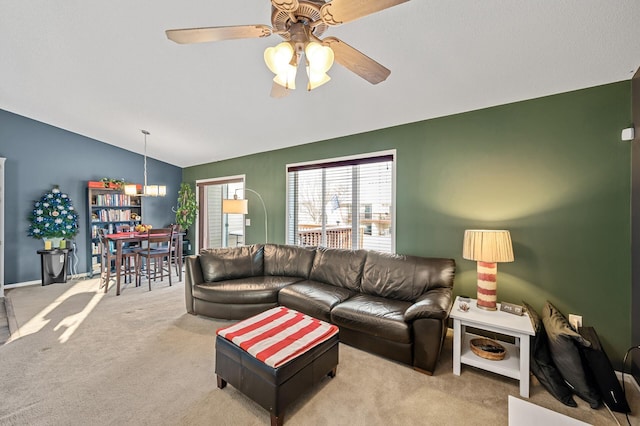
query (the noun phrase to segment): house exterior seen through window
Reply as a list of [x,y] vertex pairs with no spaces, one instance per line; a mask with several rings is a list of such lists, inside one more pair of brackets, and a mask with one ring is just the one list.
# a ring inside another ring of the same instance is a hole
[[395,152],[391,151],[363,156],[323,160],[318,162],[293,165],[287,166],[287,243],[305,246],[322,246],[332,248],[376,250],[395,253],[394,222],[394,180]]

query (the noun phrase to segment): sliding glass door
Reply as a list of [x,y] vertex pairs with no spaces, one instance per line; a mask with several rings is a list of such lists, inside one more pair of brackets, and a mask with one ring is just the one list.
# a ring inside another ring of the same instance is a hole
[[198,249],[218,248],[242,245],[244,241],[244,216],[240,214],[222,214],[222,199],[232,198],[236,192],[241,194],[244,187],[244,176],[240,177],[234,177],[214,179],[197,182],[199,204]]

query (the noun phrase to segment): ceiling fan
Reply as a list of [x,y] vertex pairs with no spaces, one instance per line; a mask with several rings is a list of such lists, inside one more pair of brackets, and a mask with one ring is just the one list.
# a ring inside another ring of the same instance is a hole
[[271,26],[258,24],[252,25],[175,29],[165,31],[168,39],[181,44],[201,43],[234,39],[267,37],[274,33],[280,35],[285,41],[274,47],[270,47],[265,50],[264,57],[266,64],[275,75],[271,96],[276,97],[286,96],[291,89],[295,89],[295,79],[297,68],[304,56],[308,79],[307,89],[311,90],[329,81],[330,77],[326,74],[335,59],[338,63],[372,84],[377,84],[385,80],[390,74],[390,70],[336,37],[318,38],[331,26],[340,25],[403,3],[410,0],[307,0],[271,0],[272,7]]

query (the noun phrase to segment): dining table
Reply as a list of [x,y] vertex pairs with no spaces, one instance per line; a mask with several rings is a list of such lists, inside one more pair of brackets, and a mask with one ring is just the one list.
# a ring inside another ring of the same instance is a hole
[[[122,264],[122,258],[123,248],[126,243],[138,243],[143,244],[144,242],[149,240],[149,234],[145,232],[121,232],[119,233],[105,234],[105,239],[110,242],[114,242],[116,256],[115,259],[115,270],[119,272]],[[175,232],[172,244],[175,243],[176,250],[175,253],[175,260],[178,265],[178,271],[179,281],[182,281],[182,274],[183,258],[182,254],[184,232]],[[116,273],[116,295],[120,295],[121,283],[121,274]],[[151,234],[152,237],[168,236],[170,234]],[[106,293],[109,285],[105,285],[105,293]]]

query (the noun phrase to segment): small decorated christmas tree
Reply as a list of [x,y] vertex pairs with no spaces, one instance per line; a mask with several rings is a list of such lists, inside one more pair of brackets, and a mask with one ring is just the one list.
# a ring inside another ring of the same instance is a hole
[[34,203],[34,208],[29,218],[31,223],[29,227],[28,235],[37,239],[47,239],[54,238],[71,239],[77,234],[78,228],[77,213],[70,199],[67,194],[61,192],[59,188],[56,186],[49,192],[44,193],[40,200]]

